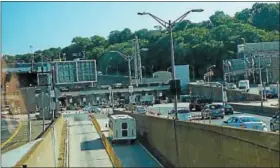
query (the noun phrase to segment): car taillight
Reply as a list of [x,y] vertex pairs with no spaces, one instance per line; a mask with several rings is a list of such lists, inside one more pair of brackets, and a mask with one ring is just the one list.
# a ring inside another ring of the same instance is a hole
[[242,124],[241,123],[241,128],[246,128],[246,125]]

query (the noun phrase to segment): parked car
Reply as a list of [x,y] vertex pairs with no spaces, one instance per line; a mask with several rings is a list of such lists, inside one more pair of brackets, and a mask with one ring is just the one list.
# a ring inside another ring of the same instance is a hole
[[279,131],[280,127],[279,125],[280,119],[280,112],[278,112],[274,115],[273,115],[271,120],[270,121],[270,130],[274,132],[277,131]]
[[[178,115],[176,116],[178,116],[178,120],[181,121],[190,121],[192,118],[192,116],[189,110],[185,108],[180,108],[176,111],[178,111]],[[171,110],[168,112],[168,117],[166,118],[172,118],[172,119],[176,117],[175,110],[173,110],[175,109]]]
[[259,119],[253,116],[245,115],[241,115],[237,116],[231,117],[226,121],[224,121],[223,125],[226,126],[236,127],[241,128],[253,129],[255,130],[268,131],[267,127],[265,123]]
[[213,104],[207,104],[203,109],[201,115],[202,115],[202,119],[208,118],[212,117],[210,118],[221,118],[223,119],[225,114],[224,107],[222,104],[215,104],[211,103]]

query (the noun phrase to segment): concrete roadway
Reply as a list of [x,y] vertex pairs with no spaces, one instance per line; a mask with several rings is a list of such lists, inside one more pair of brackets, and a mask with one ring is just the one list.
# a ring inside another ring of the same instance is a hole
[[97,132],[88,114],[83,113],[77,114],[64,114],[65,119],[69,120],[69,167],[113,167],[109,157]]
[[[139,141],[136,141],[133,145],[123,144],[116,144],[112,145],[113,148],[117,155],[120,159],[123,167],[163,167],[147,150]],[[108,119],[106,114],[94,114],[94,115],[97,119],[105,136],[108,137],[108,128],[105,126],[107,122],[108,124]]]
[[[225,119],[213,119],[210,121],[209,119],[203,120],[197,120],[193,122],[205,123],[209,123],[217,125],[222,125],[224,120],[225,121],[228,120],[230,117],[235,116],[242,114],[247,115],[254,116],[257,118],[258,118],[265,123],[269,131],[270,131],[270,121],[271,117],[262,116],[258,115],[249,114],[247,113],[243,113],[236,111],[235,110],[233,115],[227,115],[223,118]],[[148,107],[150,108],[156,111],[157,112],[159,112],[163,115],[160,117],[167,117],[168,115],[168,111],[172,109],[173,109],[173,104],[171,103],[167,104],[159,104],[152,106],[154,107]],[[189,109],[189,103],[178,103],[178,108],[185,108]],[[200,112],[192,112],[192,114],[196,115],[200,115],[202,113]]]

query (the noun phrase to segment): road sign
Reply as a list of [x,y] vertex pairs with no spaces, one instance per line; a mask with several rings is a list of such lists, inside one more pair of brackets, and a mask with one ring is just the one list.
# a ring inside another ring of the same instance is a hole
[[129,93],[133,93],[133,86],[129,86]]
[[69,61],[57,62],[53,62],[53,64],[55,68],[55,79],[56,84],[65,84],[78,83],[82,83],[97,82],[97,78],[96,61],[94,60],[77,60],[75,61]]

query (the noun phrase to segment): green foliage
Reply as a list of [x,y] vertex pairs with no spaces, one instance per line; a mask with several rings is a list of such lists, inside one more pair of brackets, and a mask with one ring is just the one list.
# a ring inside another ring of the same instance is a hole
[[[175,25],[173,32],[175,55],[175,60],[176,64],[191,64],[195,69],[195,77],[202,77],[206,70],[206,67],[212,64],[216,64],[216,74],[221,77],[222,71],[222,59],[236,58],[237,45],[244,43],[254,43],[266,41],[272,41],[279,40],[279,4],[255,3],[251,9],[245,9],[236,13],[234,17],[229,16],[222,11],[218,11],[209,17],[209,20],[198,23],[193,23],[189,20],[185,20]],[[120,51],[127,55],[132,55],[136,52],[134,48],[135,44],[134,38],[136,34],[138,36],[141,48],[148,48],[148,51],[141,51],[142,63],[145,71],[144,74],[149,75],[158,70],[166,70],[170,65],[170,35],[163,27],[156,25],[153,30],[141,29],[133,32],[128,28],[123,29],[122,31],[116,30],[110,32],[107,40],[106,38],[96,35],[89,37],[76,37],[72,39],[72,44],[64,48],[52,48],[41,51],[35,51],[36,54],[40,53],[52,59],[60,58],[58,53],[65,53],[67,60],[73,60],[73,53],[81,53],[84,51],[88,59],[97,59],[98,69],[104,73],[128,75],[128,69],[127,62],[118,54],[110,51]],[[15,57],[26,61],[30,60],[30,53]],[[41,60],[36,57],[35,61]]]

